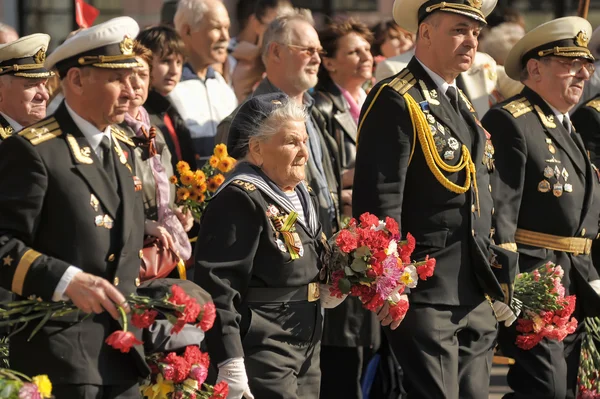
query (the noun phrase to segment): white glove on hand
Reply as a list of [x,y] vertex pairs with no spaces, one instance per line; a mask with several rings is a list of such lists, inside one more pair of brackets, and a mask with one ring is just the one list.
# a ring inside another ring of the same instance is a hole
[[342,303],[346,299],[347,295],[343,295],[343,298],[338,298],[330,293],[329,289],[332,285],[324,284],[320,284],[320,302],[322,307],[326,309],[331,309],[336,307]]
[[590,285],[599,296],[600,296],[600,280],[594,280],[589,282]]
[[254,397],[250,391],[243,358],[234,358],[223,363],[226,363],[219,367],[217,382],[225,381],[229,386],[229,393],[227,397],[229,399],[239,399],[243,398],[250,399],[254,399]]
[[503,321],[506,327],[510,327],[517,319],[517,315],[511,310],[509,306],[504,303],[499,301],[495,301],[492,305],[495,314],[498,321],[501,322]]

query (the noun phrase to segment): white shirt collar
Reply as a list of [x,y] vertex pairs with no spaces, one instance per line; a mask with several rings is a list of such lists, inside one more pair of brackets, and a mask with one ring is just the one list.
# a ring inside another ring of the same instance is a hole
[[434,83],[442,94],[446,95],[446,90],[451,86],[458,90],[456,84],[456,79],[451,83],[446,82],[443,78],[434,72],[429,68],[425,65],[415,56],[415,58],[420,64],[433,81]]
[[66,109],[76,125],[82,133],[89,143],[93,151],[98,155],[101,153],[100,144],[104,136],[107,136],[112,143],[111,136],[111,126],[107,126],[107,128],[103,132],[99,130],[89,122],[84,119],[75,112],[68,104],[66,100],[65,101]]
[[23,126],[18,123],[13,119],[4,113],[2,112],[0,112],[0,114],[11,126],[14,130],[16,132],[18,132],[23,129]]

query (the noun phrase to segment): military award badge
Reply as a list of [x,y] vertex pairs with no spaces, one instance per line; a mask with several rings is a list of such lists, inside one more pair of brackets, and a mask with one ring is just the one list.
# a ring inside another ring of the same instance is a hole
[[266,214],[270,221],[275,232],[275,240],[278,247],[282,252],[288,252],[293,260],[303,257],[304,251],[301,240],[296,230],[296,222],[298,217],[298,213],[294,211],[288,214],[282,213],[276,206],[271,204],[267,209]]

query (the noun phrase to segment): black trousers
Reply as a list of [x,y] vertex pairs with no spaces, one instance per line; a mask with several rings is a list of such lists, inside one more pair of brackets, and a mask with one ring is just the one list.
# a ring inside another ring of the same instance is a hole
[[251,392],[258,399],[315,399],[319,397],[320,383],[320,342],[322,330],[322,316],[319,302],[292,302],[287,304],[273,304],[251,305],[251,318],[249,328],[242,341],[244,352],[244,360]]
[[517,333],[515,328],[516,324],[508,328],[501,326],[499,333],[499,344],[503,354],[514,359],[516,363],[510,367],[507,377],[508,385],[515,392],[504,395],[505,399],[566,399],[575,398],[577,373],[578,369],[583,325],[579,325],[575,333],[569,336],[562,342],[552,341],[545,339],[530,350],[520,350],[515,344]]
[[404,373],[403,384],[408,399],[455,399],[459,398],[480,399],[489,399],[489,380],[494,344],[497,334],[497,323],[490,304],[485,300],[477,306],[457,306],[412,304],[405,318],[398,328],[392,331],[388,327],[384,330]]
[[139,385],[137,382],[132,384],[108,386],[88,385],[54,385],[53,388],[52,393],[55,399],[140,399],[142,398]]
[[347,399],[362,399],[361,383],[364,370],[373,356],[373,351],[367,347],[352,347],[330,346],[321,345],[320,367],[321,373],[321,387],[320,398],[325,399],[337,397]]

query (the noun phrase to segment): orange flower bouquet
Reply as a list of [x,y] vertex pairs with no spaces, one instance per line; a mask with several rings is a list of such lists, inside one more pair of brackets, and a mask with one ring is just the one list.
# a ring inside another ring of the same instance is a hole
[[179,176],[173,175],[170,179],[171,183],[176,185],[177,189],[177,195],[176,204],[182,205],[190,211],[196,221],[199,221],[210,199],[222,184],[225,180],[225,174],[231,171],[236,164],[236,160],[228,155],[226,144],[218,144],[215,147],[212,155],[202,168],[192,171],[189,164],[184,161],[178,162],[176,166],[177,172]]

